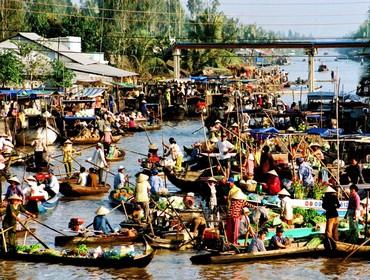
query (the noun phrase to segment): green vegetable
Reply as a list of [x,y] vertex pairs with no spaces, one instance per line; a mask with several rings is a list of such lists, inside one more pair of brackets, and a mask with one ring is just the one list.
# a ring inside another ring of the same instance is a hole
[[319,238],[321,237],[316,237],[312,239],[306,244],[307,247],[314,248],[318,247],[322,242],[323,241]]

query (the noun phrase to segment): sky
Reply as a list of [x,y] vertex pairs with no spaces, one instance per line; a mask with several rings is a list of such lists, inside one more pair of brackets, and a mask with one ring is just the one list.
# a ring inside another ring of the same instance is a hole
[[[251,24],[256,24],[268,30],[286,32],[290,29],[305,35],[312,35],[318,38],[328,39],[345,36],[356,30],[367,18],[367,12],[370,8],[370,0],[272,0],[219,0],[221,4],[219,9],[225,14],[231,17],[238,18],[240,23]],[[187,0],[181,0],[184,6],[186,6]],[[203,0],[205,4],[208,0]]]

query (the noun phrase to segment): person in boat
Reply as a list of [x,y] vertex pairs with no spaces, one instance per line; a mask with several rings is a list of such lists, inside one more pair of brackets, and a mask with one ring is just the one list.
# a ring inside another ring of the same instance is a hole
[[106,208],[103,206],[102,206],[98,208],[95,213],[96,215],[94,218],[93,223],[93,227],[96,235],[97,234],[102,234],[100,233],[107,234],[112,233],[115,231],[114,230],[110,224],[106,216],[110,211]]
[[339,224],[338,213],[337,209],[340,207],[339,201],[335,190],[332,187],[328,186],[325,191],[324,198],[323,196],[322,203],[322,207],[326,212],[325,211],[326,219],[326,225],[325,234],[327,238],[331,238],[337,241],[339,240],[338,233],[338,228]]
[[164,186],[162,178],[159,176],[158,175],[158,171],[157,169],[153,169],[151,172],[151,177],[150,175],[149,181],[151,188],[150,190],[151,194],[157,194],[162,191]]
[[231,157],[230,152],[234,149],[234,145],[233,145],[227,140],[227,136],[228,135],[224,134],[222,136],[221,134],[221,139],[222,140],[218,141],[217,146],[219,151],[220,157],[220,163],[223,168],[224,168],[225,172],[225,177],[229,178],[230,172],[230,167],[231,169],[230,163],[230,159]]
[[267,183],[262,185],[264,186],[263,187],[266,192],[271,195],[277,195],[281,190],[281,182],[277,173],[275,170],[271,170],[267,172]]
[[152,143],[150,143],[148,149],[148,159],[147,161],[149,165],[148,168],[153,168],[159,166],[161,158],[158,156],[158,147],[156,144]]
[[99,117],[100,116],[96,116],[96,126],[99,132],[100,139],[101,138],[102,138],[104,134],[104,127],[105,121],[104,119]]
[[4,230],[10,228],[12,228],[4,233],[8,251],[14,252],[16,248],[16,223],[21,220],[18,216],[21,212],[36,219],[36,215],[28,211],[23,207],[22,202],[22,197],[17,195],[18,194],[14,194],[8,198],[9,203],[8,203],[5,214],[2,224]]
[[172,137],[170,138],[169,139],[170,145],[168,146],[163,143],[164,147],[165,147],[169,150],[165,153],[165,156],[171,155],[173,161],[175,161],[175,164],[173,168],[175,172],[181,172],[182,168],[183,153],[182,152],[179,146],[176,142],[176,140]]
[[252,222],[260,227],[260,228],[264,226],[269,219],[268,209],[266,208],[265,201],[261,201],[261,202],[260,206],[256,207],[255,208],[252,213],[251,216]]
[[87,179],[89,175],[89,173],[87,172],[85,167],[81,166],[80,169],[80,171],[78,179],[77,184],[81,186],[87,186]]
[[87,179],[87,185],[88,187],[97,188],[99,185],[99,179],[97,174],[95,168],[91,167],[90,169],[89,167],[89,173]]
[[114,183],[113,185],[114,189],[118,189],[123,188],[126,182],[126,178],[125,169],[123,166],[119,166],[117,174],[114,177]]
[[268,245],[269,250],[285,249],[289,247],[291,243],[289,239],[287,237],[283,237],[284,229],[282,226],[278,226],[276,229],[276,234],[270,239],[269,246]]
[[122,156],[122,152],[119,150],[115,144],[111,144],[109,148],[109,151],[106,157],[109,159],[113,159],[120,158]]
[[239,233],[239,237],[242,239],[248,239],[249,236],[255,236],[255,233],[253,227],[251,226],[251,222],[249,217],[250,213],[250,211],[248,207],[244,207],[242,210],[243,213],[242,214],[240,224]]
[[289,225],[292,225],[293,215],[293,209],[292,202],[290,196],[291,196],[289,192],[284,188],[278,193],[278,195],[281,201],[280,208],[281,206],[281,217],[283,221]]
[[268,171],[276,169],[275,162],[270,151],[270,147],[266,145],[262,148],[260,159],[259,170],[259,174],[262,182],[267,180],[263,178],[267,178],[267,176],[266,175]]
[[108,167],[108,165],[104,155],[103,146],[103,144],[99,143],[96,146],[96,150],[95,150],[92,158],[91,159],[92,163],[99,168],[98,173],[99,171],[99,184],[102,184],[104,169],[104,168]]
[[72,176],[73,168],[73,155],[77,153],[75,149],[73,149],[72,143],[69,139],[65,141],[62,149],[63,155],[63,161],[67,175],[70,178]]
[[134,117],[130,116],[129,120],[128,125],[129,130],[133,130],[133,132],[136,128],[136,125]]
[[312,197],[313,185],[314,185],[313,170],[309,163],[305,161],[302,157],[300,157],[296,159],[296,163],[298,166],[298,173],[299,179],[303,186],[304,187],[308,190],[308,197]]
[[210,212],[213,218],[214,213],[215,215],[217,211],[217,191],[216,186],[218,182],[217,181],[214,177],[210,177],[207,181],[207,185],[209,189],[210,193],[209,202],[209,206]]
[[141,173],[137,176],[136,183],[135,194],[135,198],[136,202],[140,204],[144,210],[145,220],[149,222],[149,205],[150,199],[149,194],[151,187],[151,186],[148,181],[149,177],[146,175],[142,173]]
[[49,170],[50,177],[48,180],[48,182],[45,188],[45,190],[49,195],[49,197],[53,197],[59,193],[59,191],[60,187],[59,182],[57,178],[54,174],[53,170]]
[[255,162],[255,158],[253,152],[250,151],[246,153],[244,152],[242,156],[242,165],[243,177],[247,177],[249,179],[253,179],[254,175]]
[[164,96],[167,106],[171,106],[171,92],[170,88],[167,88],[165,91]]
[[[365,198],[361,200],[360,211],[360,215],[359,222],[363,225],[370,222],[370,212],[369,214],[370,206],[370,198],[367,202],[367,198],[365,196]],[[367,216],[366,215],[367,213]],[[367,221],[366,219],[367,218]]]
[[141,113],[143,117],[147,118],[149,116],[147,107],[147,103],[146,100],[142,100],[140,105],[140,109],[139,107]]
[[198,216],[200,217],[194,217],[191,222],[190,226],[190,230],[192,233],[194,237],[196,237],[201,238],[205,229],[206,229],[207,225],[206,221],[204,217]]
[[41,170],[44,165],[43,153],[47,151],[47,148],[44,142],[45,141],[42,141],[41,137],[39,134],[35,137],[37,138],[31,143],[31,145],[34,149],[34,154],[35,164],[36,170]]
[[49,194],[45,191],[43,187],[45,185],[38,185],[36,178],[32,176],[29,176],[24,179],[24,182],[26,182],[28,186],[23,192],[26,199],[30,197],[37,196],[43,196],[46,201],[49,197]]
[[6,200],[13,195],[17,195],[21,197],[23,200],[24,196],[24,195],[20,187],[21,184],[19,180],[16,176],[12,176],[7,180],[10,185],[9,185],[5,194],[5,200]]
[[113,140],[112,131],[110,127],[106,126],[104,130],[103,141],[104,149],[104,153],[107,157],[109,152],[110,148],[111,143],[112,145]]
[[253,239],[248,247],[247,252],[250,253],[262,252],[266,251],[266,249],[264,243],[265,238],[266,240],[267,231],[266,229],[262,229],[258,232],[257,236]]
[[345,217],[345,218],[349,220],[349,239],[355,244],[358,240],[359,236],[359,232],[358,223],[360,216],[360,198],[357,192],[358,192],[358,187],[354,184],[353,183],[350,187],[350,196],[349,198],[347,211]]
[[352,158],[349,166],[346,167],[345,172],[347,175],[350,181],[350,183],[354,184],[363,183],[364,181],[364,179],[362,175],[362,171],[360,166],[356,158]]

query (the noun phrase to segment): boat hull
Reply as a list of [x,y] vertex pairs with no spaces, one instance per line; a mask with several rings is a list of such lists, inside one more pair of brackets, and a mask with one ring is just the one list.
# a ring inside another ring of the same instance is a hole
[[360,247],[360,245],[343,242],[337,241],[336,240],[335,245],[334,256],[346,256],[356,250],[356,252],[352,255],[355,257],[364,257],[368,259],[370,259],[370,241],[366,244],[365,245]]
[[[100,141],[101,137],[84,138],[80,138],[76,137],[77,138],[71,138],[71,142],[72,140],[73,144],[80,145],[91,145],[96,144]],[[123,136],[119,135],[116,135],[112,137],[114,143],[118,142],[121,138]]]
[[109,184],[103,185],[98,186],[100,187],[95,188],[83,186],[76,184],[76,180],[70,181],[65,181],[60,183],[60,193],[67,197],[78,197],[83,196],[98,195],[102,195],[106,193],[110,190],[110,186]]
[[29,129],[23,130],[16,135],[16,141],[18,145],[24,146],[31,145],[32,142],[36,139],[37,135],[40,135],[41,139],[45,140],[47,145],[53,145],[55,142],[58,136],[58,131],[52,127],[48,126],[47,129],[43,127],[39,127],[38,129]]
[[95,244],[114,245],[134,242],[138,239],[137,236],[131,236],[119,234],[109,235],[105,235],[101,234],[103,235],[81,236],[56,236],[55,239],[55,246],[64,246],[70,244]]

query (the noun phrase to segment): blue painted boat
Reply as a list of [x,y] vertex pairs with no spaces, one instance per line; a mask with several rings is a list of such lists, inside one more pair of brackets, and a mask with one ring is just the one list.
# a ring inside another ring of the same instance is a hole
[[59,201],[60,196],[58,194],[54,196],[45,201],[46,200],[35,198],[33,199],[28,201],[28,203],[26,205],[27,210],[36,214],[43,214],[52,210],[56,207]]

